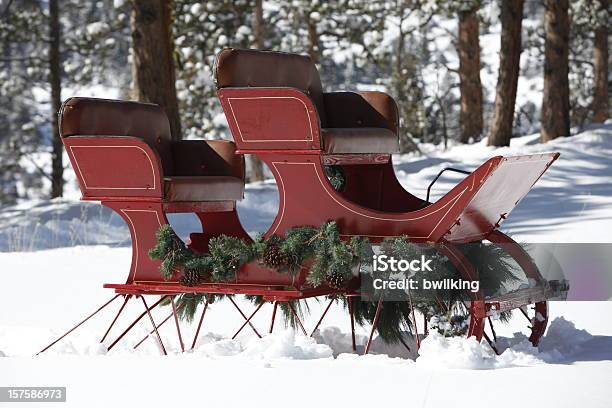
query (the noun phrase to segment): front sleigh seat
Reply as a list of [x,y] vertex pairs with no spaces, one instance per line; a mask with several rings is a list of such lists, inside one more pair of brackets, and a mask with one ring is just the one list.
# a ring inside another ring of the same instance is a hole
[[[65,101],[60,112],[60,132],[77,173],[84,198],[116,196],[124,197],[159,196],[165,203],[188,202],[233,201],[242,199],[244,192],[244,157],[235,154],[236,148],[234,142],[222,140],[171,140],[168,118],[162,108],[157,105],[137,102],[75,97]],[[92,143],[91,149],[86,150],[68,140],[96,138],[107,147],[138,147],[143,141],[146,146],[140,146],[140,152],[135,149],[106,149],[97,142]],[[147,173],[137,181],[135,172],[152,172],[152,177]],[[144,166],[141,162],[142,151],[149,159]],[[95,160],[89,160],[86,155],[96,153]],[[156,185],[156,176],[162,181]],[[127,151],[135,152],[130,156]]]

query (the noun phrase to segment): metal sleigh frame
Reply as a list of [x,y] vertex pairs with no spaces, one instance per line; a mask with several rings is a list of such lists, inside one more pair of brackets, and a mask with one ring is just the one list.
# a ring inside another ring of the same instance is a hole
[[[306,225],[317,226],[326,221],[335,220],[343,237],[365,236],[375,243],[389,237],[405,235],[415,242],[437,243],[466,280],[478,279],[478,272],[453,245],[486,240],[502,246],[530,278],[537,282],[536,286],[491,299],[477,292],[469,303],[470,319],[468,335],[487,340],[495,349],[495,334],[490,317],[497,313],[518,308],[528,319],[531,326],[530,342],[537,345],[545,330],[548,318],[547,300],[560,294],[565,289],[544,280],[528,254],[516,242],[498,230],[501,223],[557,158],[558,152],[515,157],[493,157],[469,174],[443,197],[433,203],[421,199],[404,190],[395,176],[390,154],[328,154],[322,148],[321,127],[314,104],[307,94],[296,88],[232,87],[219,89],[218,94],[236,144],[236,155],[254,154],[264,161],[276,179],[280,200],[278,214],[265,236],[283,233],[291,227]],[[194,212],[202,222],[203,232],[191,234],[189,246],[195,250],[205,251],[209,238],[224,234],[250,239],[240,224],[233,201],[189,202],[170,202],[164,194],[164,172],[160,155],[149,143],[133,136],[105,137],[84,135],[63,139],[85,200],[99,201],[119,214],[130,228],[133,252],[130,272],[125,283],[103,285],[115,291],[115,296],[62,336],[41,351],[45,351],[120,297],[124,300],[100,341],[104,343],[130,301],[139,299],[144,310],[107,348],[112,349],[147,315],[162,353],[167,353],[158,329],[170,319],[174,320],[181,349],[185,348],[173,296],[184,293],[260,295],[273,306],[269,331],[273,331],[278,303],[288,303],[301,331],[306,335],[314,334],[332,305],[333,299],[328,303],[313,330],[308,333],[290,301],[320,296],[348,296],[351,300],[360,294],[352,289],[310,288],[305,283],[306,271],[294,276],[268,269],[255,262],[245,265],[237,272],[235,282],[207,283],[194,287],[184,287],[178,281],[178,275],[168,281],[162,279],[158,270],[159,262],[147,257],[147,251],[155,245],[155,234],[161,225],[169,224],[165,214],[173,212]],[[347,182],[342,192],[335,191],[326,176],[324,165],[341,165]],[[260,338],[261,334],[252,323],[253,318],[262,308],[263,302],[248,316],[230,296],[234,307],[244,320],[235,337],[247,326]],[[155,322],[151,313],[164,299],[169,299],[173,311],[160,323]],[[130,167],[129,175],[107,172],[104,162],[110,155],[113,165]],[[369,352],[383,302],[378,302],[373,325],[364,352]],[[194,348],[209,305],[205,302],[190,348]],[[262,121],[261,117],[274,118],[282,115],[285,126],[279,130],[272,121]],[[353,310],[351,301],[349,305],[353,350],[356,350]],[[417,348],[419,341],[414,310],[411,315]],[[533,305],[537,318],[529,317],[526,305]],[[161,296],[151,306],[144,299],[148,296]],[[492,338],[484,332],[487,321],[491,326]]]

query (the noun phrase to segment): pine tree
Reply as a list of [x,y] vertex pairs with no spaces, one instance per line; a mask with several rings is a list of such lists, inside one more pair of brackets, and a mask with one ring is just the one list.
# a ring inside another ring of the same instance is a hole
[[[176,84],[183,134],[184,138],[209,138],[226,139],[231,137],[225,117],[217,100],[213,69],[216,54],[226,47],[249,48],[254,40],[252,31],[253,5],[251,1],[223,0],[203,3],[196,0],[175,0],[173,4],[174,14],[173,28],[176,48],[177,67],[176,72]],[[264,20],[269,22],[267,12],[264,8]]]
[[480,7],[480,0],[464,2],[458,11],[459,27],[457,49],[459,56],[459,69],[461,100],[460,122],[461,130],[460,139],[461,143],[467,143],[471,140],[479,140],[483,130],[483,97],[480,76],[480,56],[478,11]]
[[[56,113],[59,112],[61,104],[61,88],[62,67],[60,55],[61,31],[58,0],[49,0],[49,55],[48,59],[49,69],[49,82],[51,90],[51,102],[52,112]],[[51,130],[52,145],[51,198],[61,197],[63,194],[63,146],[60,135],[57,114],[53,114],[51,121],[52,125]]]
[[155,103],[163,107],[169,119],[172,139],[178,140],[182,138],[180,117],[175,84],[176,80],[174,62],[174,39],[171,25],[172,19],[172,3],[164,0],[131,0],[132,55],[132,76],[134,87],[134,96],[139,101]]
[[[120,18],[121,12],[113,8],[111,0],[88,3],[72,0],[45,2],[34,0],[26,0],[18,2],[9,2],[0,19],[0,74],[3,98],[0,98],[0,110],[7,112],[0,120],[6,119],[7,125],[0,128],[0,142],[6,147],[0,155],[0,169],[6,169],[9,173],[3,173],[0,201],[13,200],[19,197],[34,196],[41,197],[48,183],[52,188],[45,194],[55,197],[63,194],[63,176],[62,145],[59,136],[56,119],[61,99],[61,88],[81,89],[83,85],[104,84],[119,87],[124,84],[126,76],[117,70],[124,67],[128,48],[123,40],[125,21]],[[32,89],[48,93],[41,98],[51,103],[42,104],[33,97]],[[48,154],[49,160],[43,163],[35,155],[41,151]]]
[[603,103],[607,104],[607,64],[607,55],[604,62],[604,54],[607,54],[607,44],[601,44],[602,38],[597,34],[606,30],[606,24],[608,20],[606,10],[602,8],[602,3],[598,1],[588,1],[578,0],[570,3],[569,8],[569,19],[571,23],[571,29],[569,35],[569,65],[568,78],[569,86],[570,126],[582,129],[591,122],[597,122],[597,118],[608,108],[603,109]]
[[594,92],[592,106],[594,122],[603,123],[609,118],[609,87],[608,78],[609,74],[608,69],[609,65],[608,30],[611,15],[608,0],[599,0],[594,23],[595,32],[593,58],[594,70]]
[[523,16],[523,0],[510,0],[501,2],[501,21],[502,27],[499,70],[494,109],[490,132],[487,145],[492,146],[509,146],[512,133],[520,65],[522,20]]
[[568,76],[569,72],[568,58],[569,52],[569,33],[568,0],[544,0],[545,10],[545,36],[544,91],[541,112],[541,141],[546,142],[561,136],[570,136],[570,117],[569,84]]
[[[42,64],[39,41],[46,33],[43,17],[36,2],[24,2],[18,5],[12,4],[4,10],[0,20],[0,92],[1,96],[0,101],[0,204],[12,204],[26,195],[26,191],[20,191],[19,185],[29,189],[40,189],[40,184],[33,185],[33,180],[40,180],[39,172],[31,173],[23,164],[23,160],[34,151],[41,141],[37,128],[44,124],[37,115],[37,105],[34,100],[31,87],[32,78],[26,71],[28,66]],[[49,177],[45,171],[44,176]]]

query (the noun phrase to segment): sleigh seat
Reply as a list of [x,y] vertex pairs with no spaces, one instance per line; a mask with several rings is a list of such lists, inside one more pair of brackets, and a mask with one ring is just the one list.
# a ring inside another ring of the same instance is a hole
[[[105,196],[138,196],[140,190],[147,196],[154,192],[167,203],[182,202],[232,201],[242,199],[244,191],[244,167],[242,159],[234,154],[235,146],[233,142],[220,140],[172,140],[168,120],[163,110],[159,106],[144,103],[86,98],[70,98],[64,104],[61,111],[61,134],[64,139],[70,157],[79,173],[83,196],[88,198],[98,197],[103,189]],[[140,180],[142,184],[137,180],[140,170],[151,173]],[[81,143],[87,143],[89,148],[84,150]],[[102,142],[113,146],[103,146],[98,142]],[[155,178],[159,172],[159,186]],[[146,166],[148,160],[150,167]]]
[[[226,112],[233,116],[228,120],[240,150],[276,150],[280,148],[319,149],[331,160],[341,161],[355,155],[362,155],[362,161],[368,161],[369,155],[388,155],[399,152],[398,129],[399,115],[394,99],[382,92],[324,92],[316,66],[309,57],[295,54],[238,49],[225,49],[217,56],[215,72],[222,104]],[[265,140],[255,135],[266,134]],[[296,124],[304,124],[302,128],[296,129]]]
[[[222,140],[172,140],[168,118],[161,107],[147,103],[74,97],[64,102],[59,114],[61,136],[77,178],[84,200],[99,201],[122,217],[130,229],[133,250],[132,265],[127,284],[160,282],[159,262],[148,258],[148,251],[156,245],[156,234],[161,225],[168,224],[166,213],[195,213],[202,225],[202,231],[191,233],[189,244],[193,250],[205,251],[210,239],[223,233],[250,239],[240,224],[236,212],[236,201],[244,197],[244,157],[235,154],[236,146],[233,142]],[[176,279],[172,279],[162,284],[176,283]]]

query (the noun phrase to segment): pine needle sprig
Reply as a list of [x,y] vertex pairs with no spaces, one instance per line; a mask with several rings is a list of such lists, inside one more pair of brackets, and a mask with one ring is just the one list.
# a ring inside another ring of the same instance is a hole
[[223,282],[235,279],[235,273],[241,266],[251,261],[255,258],[256,254],[249,244],[245,240],[235,237],[220,235],[209,240],[209,255],[211,259],[212,270],[211,273],[212,279],[217,282]]
[[171,279],[183,263],[190,258],[190,252],[181,239],[176,234],[170,225],[162,225],[156,234],[157,242],[156,246],[149,251],[149,256],[153,259],[162,261],[160,269],[165,280]]

